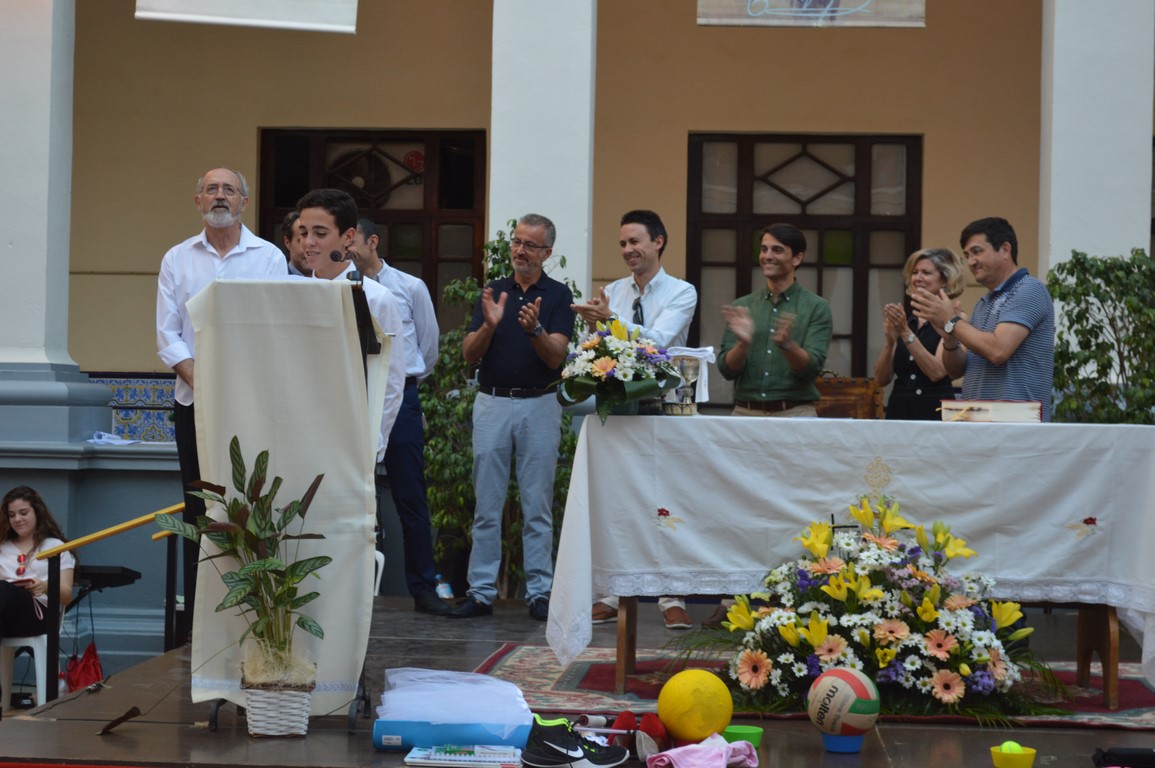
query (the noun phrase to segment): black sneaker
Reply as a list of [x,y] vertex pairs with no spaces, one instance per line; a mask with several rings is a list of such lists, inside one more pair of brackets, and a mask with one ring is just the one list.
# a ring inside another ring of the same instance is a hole
[[528,609],[528,613],[533,619],[544,622],[548,619],[549,603],[549,598],[542,596],[535,598],[529,602]]
[[629,756],[628,749],[616,746],[603,746],[576,733],[567,719],[543,720],[535,713],[533,726],[522,754],[522,763],[533,768],[611,768],[625,762]]

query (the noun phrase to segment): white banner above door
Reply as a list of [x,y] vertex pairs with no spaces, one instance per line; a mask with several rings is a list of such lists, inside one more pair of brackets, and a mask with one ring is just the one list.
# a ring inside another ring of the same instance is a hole
[[135,18],[139,20],[154,20],[288,29],[352,34],[356,32],[357,0],[137,0]]

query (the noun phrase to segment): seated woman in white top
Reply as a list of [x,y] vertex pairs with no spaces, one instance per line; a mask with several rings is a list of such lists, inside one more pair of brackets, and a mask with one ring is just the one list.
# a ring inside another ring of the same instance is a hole
[[[36,553],[64,544],[64,536],[39,493],[28,486],[19,486],[6,493],[0,506],[0,637],[26,637],[46,633],[47,625],[44,608],[48,601],[48,560],[35,560]],[[66,606],[72,597],[75,560],[70,552],[60,555],[60,606]]]

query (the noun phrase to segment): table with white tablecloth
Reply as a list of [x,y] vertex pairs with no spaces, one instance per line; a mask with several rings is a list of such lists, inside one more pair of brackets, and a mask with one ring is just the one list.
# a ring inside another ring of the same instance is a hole
[[599,595],[742,594],[758,588],[768,570],[803,553],[795,538],[811,521],[849,520],[848,505],[864,494],[885,494],[900,502],[904,517],[916,523],[946,522],[979,556],[951,563],[954,570],[982,572],[997,579],[997,598],[1110,606],[1141,644],[1144,675],[1155,682],[1155,532],[1155,427],[1128,425],[1015,424],[752,418],[699,416],[610,416],[604,424],[587,417],[577,447],[558,554],[547,631],[548,643],[563,665],[573,660],[592,640],[591,604]]

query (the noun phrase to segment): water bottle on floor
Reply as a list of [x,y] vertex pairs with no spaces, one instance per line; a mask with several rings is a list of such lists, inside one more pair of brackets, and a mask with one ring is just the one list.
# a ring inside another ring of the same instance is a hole
[[445,600],[452,600],[454,597],[453,591],[451,585],[443,578],[441,574],[436,574],[436,578],[437,582],[436,587],[436,592],[439,597]]

